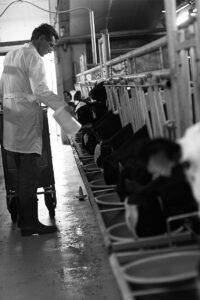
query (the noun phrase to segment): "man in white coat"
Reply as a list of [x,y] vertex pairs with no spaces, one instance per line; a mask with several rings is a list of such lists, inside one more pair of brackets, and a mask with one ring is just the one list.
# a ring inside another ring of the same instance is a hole
[[8,155],[12,157],[16,163],[17,169],[16,192],[19,199],[18,207],[19,211],[18,225],[21,229],[21,235],[26,236],[34,234],[45,234],[57,231],[57,226],[47,226],[40,223],[38,219],[37,206],[38,170],[37,161],[42,152],[42,130],[43,118],[41,102],[55,111],[66,103],[57,95],[50,91],[47,84],[44,65],[42,57],[52,51],[58,37],[57,33],[51,25],[47,24],[42,24],[34,29],[32,33],[31,42],[16,50],[10,51],[6,56],[4,62],[4,67],[1,80],[1,87],[0,92],[3,96],[3,146]]

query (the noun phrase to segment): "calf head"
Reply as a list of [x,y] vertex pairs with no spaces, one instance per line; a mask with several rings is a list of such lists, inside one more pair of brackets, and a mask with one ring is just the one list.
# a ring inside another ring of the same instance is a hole
[[92,99],[97,101],[98,102],[105,103],[107,98],[106,90],[104,84],[104,82],[102,81],[97,84],[90,90],[89,95]]
[[143,189],[143,187],[149,183],[151,179],[151,175],[150,174],[147,170],[144,164],[135,161],[131,159],[128,159],[123,165],[119,161],[119,168],[118,181],[116,190],[122,202],[125,200],[125,197],[131,194],[138,193]]

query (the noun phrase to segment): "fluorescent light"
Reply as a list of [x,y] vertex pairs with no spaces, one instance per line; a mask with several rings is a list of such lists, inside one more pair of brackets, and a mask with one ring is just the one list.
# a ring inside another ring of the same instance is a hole
[[176,23],[177,26],[184,23],[185,22],[189,19],[189,15],[188,11],[186,11],[184,12],[179,14],[177,18]]

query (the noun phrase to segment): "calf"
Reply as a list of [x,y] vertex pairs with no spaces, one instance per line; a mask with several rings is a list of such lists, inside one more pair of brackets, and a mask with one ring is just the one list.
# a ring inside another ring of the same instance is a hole
[[86,99],[85,101],[81,100],[79,104],[76,107],[76,113],[78,121],[84,126],[84,125],[89,124],[93,124],[95,120],[93,114],[92,106],[90,104],[89,100]]
[[124,127],[116,132],[111,138],[101,141],[102,142],[95,146],[99,148],[98,153],[95,158],[96,162],[99,167],[102,167],[102,162],[104,158],[112,153],[116,150],[125,142],[130,139],[133,135],[132,125],[130,124],[129,124]]
[[104,86],[104,82],[101,82],[97,84],[90,90],[89,95],[90,96],[86,99],[82,99],[81,96],[81,92],[79,91],[78,90],[74,96],[74,100],[78,100],[79,102],[77,106],[76,107],[76,112],[78,120],[82,125],[90,124],[94,124],[97,121],[107,112],[108,112],[108,109],[106,104],[107,98],[106,90]]
[[118,113],[114,113],[110,111],[104,115],[97,123],[84,134],[83,139],[83,147],[89,154],[93,155],[95,150],[96,145],[102,140],[110,138],[113,135],[119,130],[122,128],[121,122]]
[[138,193],[143,190],[144,187],[151,181],[152,177],[150,173],[147,170],[146,166],[141,162],[137,161],[137,162],[130,158],[126,161],[125,161],[124,165],[120,164],[119,165],[119,173],[117,185],[116,190],[120,198],[121,202],[124,202],[126,197],[131,194],[134,193]]
[[181,161],[183,164],[186,177],[192,189],[193,194],[196,200],[200,203],[200,122],[193,125],[187,129],[184,135],[181,139],[177,140],[181,148]]
[[108,110],[107,106],[104,103],[93,101],[89,98],[86,99],[82,100],[81,99],[75,109],[78,120],[82,125],[90,124],[94,124],[104,116]]
[[137,161],[138,157],[138,151],[141,146],[145,141],[149,139],[149,136],[148,131],[146,126],[144,126],[136,132],[125,142],[114,152],[110,155],[105,157],[102,162],[102,166],[104,171],[104,177],[106,184],[117,184],[118,180],[119,172],[119,163],[123,164],[130,158],[131,158],[135,161]]
[[[179,162],[181,151],[180,146],[176,143],[169,140],[160,138],[152,140],[144,145],[140,150],[140,156],[146,164],[148,172],[152,174],[153,180],[138,192],[138,191],[131,193],[133,194],[126,199],[126,217],[127,225],[134,235],[145,236],[150,236],[164,233],[166,230],[166,220],[171,216],[173,216],[197,211],[198,207],[197,203],[192,194],[191,189],[185,177],[182,166]],[[199,220],[193,219],[191,226],[197,230],[199,225]],[[175,229],[184,223],[182,221],[176,221],[171,228]]]
[[101,82],[97,84],[90,90],[89,95],[92,99],[97,101],[98,102],[105,104],[106,104],[107,96],[106,90],[104,84],[103,80],[102,82]]

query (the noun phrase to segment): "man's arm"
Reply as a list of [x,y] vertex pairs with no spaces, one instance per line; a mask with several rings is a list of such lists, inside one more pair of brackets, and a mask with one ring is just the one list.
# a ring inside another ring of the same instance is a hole
[[46,79],[46,74],[44,64],[42,58],[33,55],[28,63],[29,73],[29,77],[33,94],[36,96],[38,100],[54,110],[54,111],[60,107],[65,105],[64,99],[63,99],[51,91],[48,87]]

